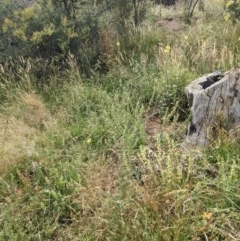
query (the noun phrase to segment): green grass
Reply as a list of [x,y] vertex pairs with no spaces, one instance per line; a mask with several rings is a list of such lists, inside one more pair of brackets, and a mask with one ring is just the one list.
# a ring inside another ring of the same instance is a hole
[[[240,181],[239,138],[220,132],[207,148],[188,150],[182,145],[189,115],[184,89],[187,84],[199,75],[218,69],[226,70],[238,64],[238,25],[234,26],[227,22],[218,24],[214,16],[210,18],[211,7],[206,10],[207,24],[205,17],[173,37],[161,36],[162,45],[156,45],[158,34],[154,28],[131,37],[132,49],[122,55],[123,59],[118,59],[110,71],[104,75],[94,72],[91,78],[87,78],[79,73],[73,58],[69,58],[69,70],[65,73],[53,73],[48,85],[44,84],[40,89],[36,87],[37,80],[29,68],[18,75],[16,82],[14,73],[5,69],[1,72],[0,111],[0,240],[32,241],[39,240],[75,241],[82,240],[117,241],[124,240],[167,241],[240,240]],[[149,136],[147,130],[149,121],[159,120],[160,126],[155,137]],[[33,69],[35,64],[29,60]]]

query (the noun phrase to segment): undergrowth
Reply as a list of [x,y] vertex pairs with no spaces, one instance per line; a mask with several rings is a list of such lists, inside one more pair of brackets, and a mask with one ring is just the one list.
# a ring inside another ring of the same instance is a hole
[[[175,241],[240,240],[240,197],[239,138],[224,133],[215,138],[207,148],[189,150],[182,144],[189,116],[188,105],[184,90],[186,85],[199,75],[219,69],[223,71],[238,65],[239,25],[232,26],[230,22],[218,22],[210,13],[217,8],[219,16],[223,13],[217,0],[211,2],[204,13],[198,14],[192,25],[181,30],[178,35],[161,37],[159,44],[156,28],[146,27],[148,21],[152,23],[160,17],[151,12],[150,18],[136,35],[132,31],[130,50],[119,48],[111,69],[104,74],[91,70],[92,75],[87,77],[81,74],[71,53],[67,63],[69,67],[65,72],[57,71],[39,81],[34,74],[37,63],[35,60],[21,58],[20,61],[0,66],[1,87],[0,92],[0,174],[0,240],[58,240],[103,240],[148,240]],[[149,122],[157,119],[160,127],[155,137],[147,135]],[[172,9],[161,9],[164,17]]]

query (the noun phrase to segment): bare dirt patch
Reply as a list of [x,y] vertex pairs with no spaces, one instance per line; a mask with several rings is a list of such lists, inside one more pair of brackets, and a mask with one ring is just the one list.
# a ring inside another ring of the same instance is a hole
[[184,29],[185,27],[185,25],[181,19],[175,18],[170,18],[172,17],[164,19],[163,19],[158,22],[157,25],[162,28],[163,28],[164,32],[167,34],[174,34],[174,32],[178,32]]
[[161,129],[161,122],[159,117],[155,116],[151,118],[147,121],[146,126],[146,132],[150,139],[154,139],[155,138],[158,133],[159,135],[159,133]]
[[145,130],[148,136],[149,140],[149,148],[155,150],[156,148],[156,138],[157,136],[160,132],[162,128],[161,121],[161,120],[157,113],[155,109],[153,108],[148,114],[146,119]]
[[148,147],[153,151],[157,151],[157,149],[159,138],[162,138],[167,140],[170,137],[174,139],[174,140],[178,142],[182,142],[185,136],[186,129],[187,125],[185,122],[178,122],[174,121],[169,123],[169,121],[164,119],[167,117],[160,117],[157,111],[157,106],[150,111],[149,112],[145,118],[145,129],[146,133],[148,136]]

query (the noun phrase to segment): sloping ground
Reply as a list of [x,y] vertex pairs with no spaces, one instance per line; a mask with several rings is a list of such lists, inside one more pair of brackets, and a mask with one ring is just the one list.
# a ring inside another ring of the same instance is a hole
[[9,116],[5,115],[0,115],[0,172],[9,167],[18,161],[25,156],[29,157],[37,154],[35,147],[35,143],[37,138],[42,134],[42,131],[47,129],[53,123],[49,112],[40,98],[35,94],[28,94],[26,93],[19,97],[19,101],[12,107],[12,110]]
[[0,163],[1,168],[0,171],[12,165],[18,161],[21,157],[26,156],[32,156],[35,151],[35,141],[37,136],[37,132],[35,128],[29,126],[22,121],[17,119],[13,117],[0,117],[0,142],[1,140],[0,147],[0,154],[1,158]]

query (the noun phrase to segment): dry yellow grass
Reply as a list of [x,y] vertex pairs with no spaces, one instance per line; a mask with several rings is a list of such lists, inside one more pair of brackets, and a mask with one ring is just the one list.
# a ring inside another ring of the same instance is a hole
[[[163,19],[169,19],[174,18],[174,19],[183,17],[182,16],[182,14],[184,10],[184,1],[178,1],[176,5],[172,7],[165,7],[160,5],[158,6],[154,6],[153,12],[156,16],[160,16],[160,14]],[[208,12],[217,13],[220,11],[222,11],[224,2],[223,0],[205,0],[204,3],[204,7]],[[194,11],[196,13],[193,15],[200,17],[203,13],[200,12],[198,7],[197,5]]]
[[12,117],[1,117],[0,120],[0,172],[4,171],[7,168],[17,163],[20,158],[26,155],[29,156],[36,154],[35,149],[35,141],[37,137],[37,132],[35,128],[31,127],[26,124],[21,120],[17,120],[16,118]]
[[11,111],[10,115],[0,115],[0,172],[5,172],[7,168],[17,163],[22,157],[27,156],[38,155],[35,147],[35,143],[38,138],[43,135],[43,131],[53,126],[54,120],[50,114],[44,103],[38,95],[34,93],[23,93],[20,97],[18,102],[15,102],[14,106],[11,107]]
[[20,110],[19,108],[20,114],[19,112],[20,117],[22,117],[27,124],[31,126],[38,127],[41,129],[46,129],[49,124],[50,126],[51,118],[50,114],[45,105],[41,99],[37,94],[33,93],[24,93],[21,97]]

